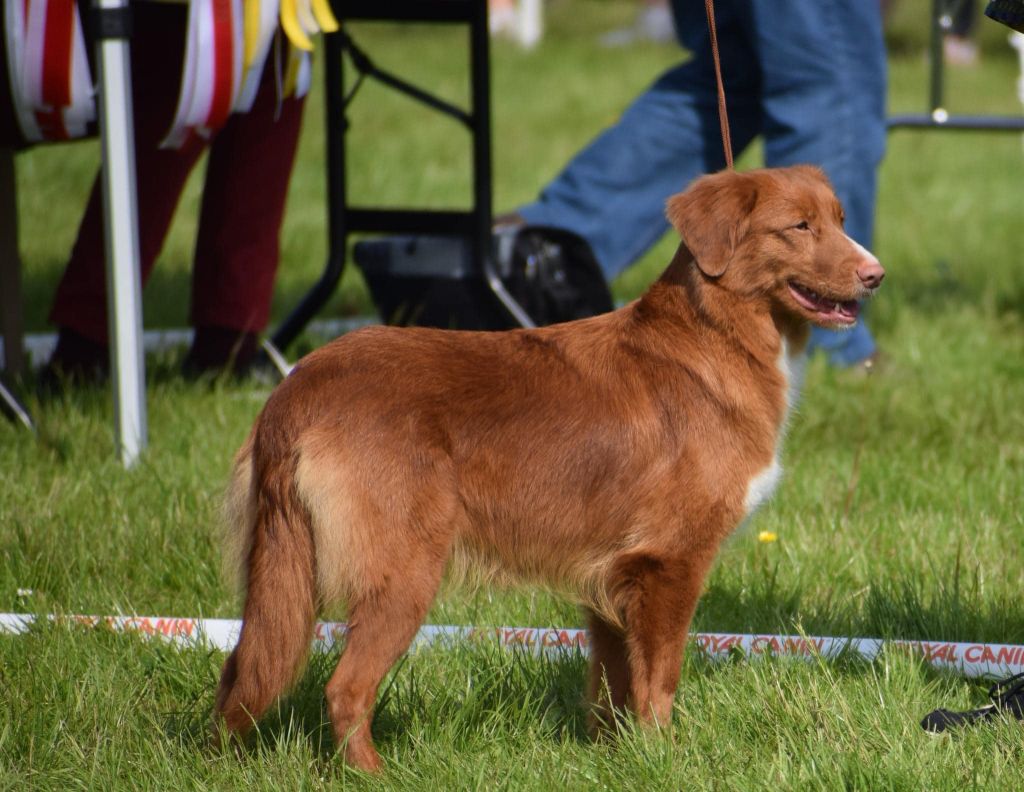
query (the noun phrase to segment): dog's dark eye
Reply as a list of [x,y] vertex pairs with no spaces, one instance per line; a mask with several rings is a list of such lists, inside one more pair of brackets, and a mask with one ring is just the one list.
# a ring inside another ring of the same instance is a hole
[[807,231],[805,230],[810,230],[810,226],[808,221],[804,220],[792,226],[793,229]]

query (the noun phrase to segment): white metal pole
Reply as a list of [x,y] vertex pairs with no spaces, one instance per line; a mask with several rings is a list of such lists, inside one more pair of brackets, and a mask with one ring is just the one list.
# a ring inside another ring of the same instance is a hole
[[97,57],[99,76],[100,127],[101,131],[104,210],[106,228],[107,292],[116,442],[125,468],[132,466],[147,443],[147,430],[142,339],[140,265],[137,212],[134,141],[129,48],[126,20],[128,0],[93,0],[98,20]]

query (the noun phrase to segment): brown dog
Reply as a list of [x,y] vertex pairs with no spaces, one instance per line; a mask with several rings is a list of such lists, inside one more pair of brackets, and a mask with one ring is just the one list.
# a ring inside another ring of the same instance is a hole
[[610,314],[542,329],[489,333],[373,327],[345,336],[308,355],[272,394],[236,459],[228,511],[247,591],[242,634],[222,673],[216,705],[230,732],[244,732],[294,679],[306,657],[316,611],[328,602],[346,601],[350,628],[347,647],[325,690],[335,736],[350,763],[368,770],[380,765],[369,730],[381,678],[412,642],[449,564],[567,591],[586,608],[591,638],[590,694],[601,715],[628,706],[639,720],[668,723],[690,620],[718,545],[769,495],[779,478],[778,453],[810,322],[832,327],[853,325],[860,300],[874,291],[885,273],[875,258],[843,233],[841,208],[822,172],[809,166],[705,176],[668,202],[668,216],[685,241],[663,275],[642,298]]

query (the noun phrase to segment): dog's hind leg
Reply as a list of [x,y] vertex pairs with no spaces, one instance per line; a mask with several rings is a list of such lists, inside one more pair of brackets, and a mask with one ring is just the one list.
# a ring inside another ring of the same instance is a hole
[[630,688],[630,671],[625,637],[621,631],[590,610],[588,617],[590,660],[588,676],[588,698],[592,708],[588,716],[589,730],[594,737],[598,736],[601,731],[614,729],[617,712],[623,711],[627,705]]
[[310,512],[317,551],[318,588],[324,601],[344,598],[348,613],[347,645],[325,692],[337,744],[349,763],[362,769],[375,770],[380,762],[369,733],[379,682],[412,641],[436,594],[460,519],[454,476],[448,456],[428,437],[410,437],[403,431],[371,427],[372,431],[354,430],[341,453],[334,433],[311,434],[305,442],[297,467],[297,490]]
[[413,568],[404,563],[396,566],[395,574],[389,575],[386,585],[351,602],[349,608],[349,628],[344,652],[325,690],[336,741],[347,762],[360,769],[371,771],[379,769],[380,760],[371,737],[373,710],[379,686],[388,670],[408,648],[430,607],[444,571],[444,559],[438,556],[427,558],[425,553],[419,553]]

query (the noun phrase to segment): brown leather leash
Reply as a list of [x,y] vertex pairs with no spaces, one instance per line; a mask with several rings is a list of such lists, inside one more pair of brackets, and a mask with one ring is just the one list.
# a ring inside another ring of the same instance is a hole
[[722,77],[714,14],[713,0],[705,0],[706,12],[710,34],[712,53],[717,84],[718,106],[722,138],[727,169],[734,169],[731,140],[726,105],[724,86]]

